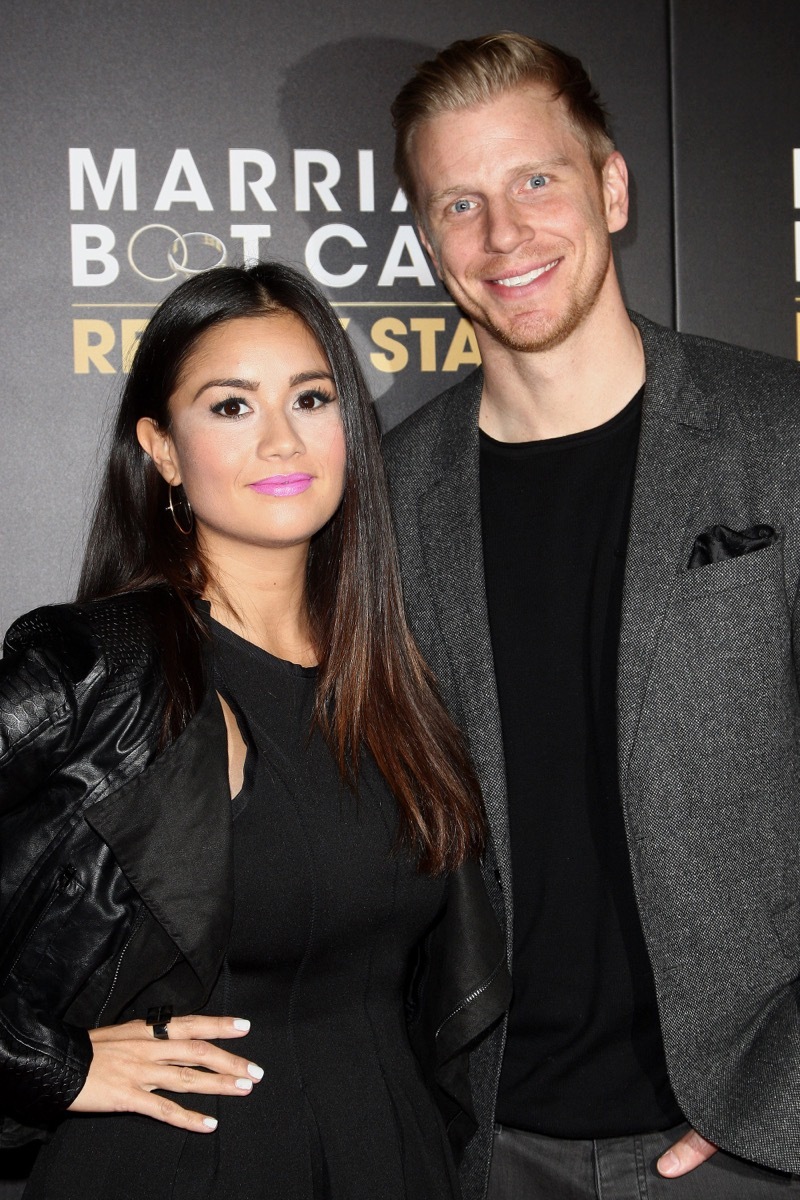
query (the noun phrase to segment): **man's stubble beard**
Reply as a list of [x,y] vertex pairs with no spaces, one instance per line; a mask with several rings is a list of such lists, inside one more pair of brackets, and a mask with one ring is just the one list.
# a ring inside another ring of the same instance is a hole
[[571,297],[563,314],[537,333],[535,329],[527,331],[521,330],[517,335],[512,328],[503,328],[493,322],[487,314],[476,306],[472,311],[461,305],[469,318],[487,332],[498,344],[511,351],[525,353],[544,352],[555,348],[565,342],[583,322],[595,307],[608,274],[611,257],[611,240],[606,233],[606,253],[603,260],[602,268],[593,273]]
[[503,329],[495,324],[483,314],[477,314],[472,318],[497,342],[505,348],[512,351],[525,353],[544,352],[555,348],[564,343],[583,322],[595,306],[602,283],[591,291],[573,298],[568,308],[560,318],[537,334],[535,330],[523,331],[516,335],[513,330]]

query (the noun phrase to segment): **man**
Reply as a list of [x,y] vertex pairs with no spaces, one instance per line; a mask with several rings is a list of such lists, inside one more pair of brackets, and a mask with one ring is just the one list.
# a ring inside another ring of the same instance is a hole
[[483,368],[420,410],[386,437],[386,451],[410,620],[452,710],[466,730],[482,784],[492,836],[485,875],[507,935],[515,989],[508,1022],[476,1046],[469,1071],[480,1130],[469,1144],[462,1169],[465,1197],[483,1197],[494,1143],[489,1197],[505,1198],[752,1197],[800,1191],[800,1038],[797,979],[800,974],[800,699],[797,686],[800,553],[800,381],[794,364],[668,331],[625,311],[608,236],[628,220],[627,171],[581,63],[558,50],[514,33],[456,43],[421,68],[395,100],[396,166],[437,273],[475,327]]

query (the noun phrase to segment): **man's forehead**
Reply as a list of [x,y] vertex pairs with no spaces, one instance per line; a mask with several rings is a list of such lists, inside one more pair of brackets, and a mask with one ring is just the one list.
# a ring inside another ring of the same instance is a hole
[[586,154],[585,146],[576,132],[562,99],[553,95],[552,90],[541,85],[535,84],[507,92],[485,103],[449,110],[431,117],[418,128],[412,148],[412,155],[423,192],[429,195],[451,185],[457,186],[456,178],[443,182],[442,173],[460,175],[460,165],[490,170],[496,165],[493,153],[501,156],[504,168],[508,170],[570,165]]
[[419,124],[412,140],[412,158],[424,156],[434,143],[439,150],[447,148],[462,137],[467,141],[498,142],[533,140],[540,134],[557,129],[575,137],[575,128],[563,99],[553,93],[552,89],[542,84],[532,83],[502,93],[485,102],[462,106],[434,114]]

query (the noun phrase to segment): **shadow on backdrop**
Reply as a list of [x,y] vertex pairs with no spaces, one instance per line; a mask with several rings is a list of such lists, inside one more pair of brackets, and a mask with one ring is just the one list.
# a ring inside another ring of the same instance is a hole
[[[398,224],[412,223],[410,214],[390,212],[398,187],[392,168],[394,138],[389,109],[392,101],[417,64],[433,56],[438,48],[418,42],[372,37],[359,37],[322,45],[288,66],[279,94],[280,123],[290,146],[310,149],[324,147],[334,153],[342,165],[342,177],[336,191],[343,213],[327,212],[312,197],[312,213],[297,215],[313,230],[326,221],[349,221],[348,213],[357,213],[357,228],[368,244],[371,265],[383,262]],[[373,265],[358,287],[358,300],[375,301],[375,310],[342,307],[336,311],[351,318],[347,329],[356,346],[384,429],[392,426],[422,403],[469,372],[470,366],[445,377],[420,375],[413,367],[395,374],[378,371],[370,361],[370,351],[374,349],[369,334],[372,316],[382,307],[376,269]],[[374,149],[375,212],[358,212],[357,149]],[[440,284],[422,287],[415,279],[400,279],[387,291],[384,301],[445,301],[450,298]],[[354,250],[343,241],[332,240],[325,247],[325,268],[344,273],[353,262]],[[353,289],[344,289],[340,298],[332,288],[328,295],[335,305],[351,298]]]

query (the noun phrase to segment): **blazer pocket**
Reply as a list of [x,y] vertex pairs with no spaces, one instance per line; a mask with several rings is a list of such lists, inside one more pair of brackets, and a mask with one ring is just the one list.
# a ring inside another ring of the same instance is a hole
[[746,587],[774,576],[781,576],[783,567],[783,543],[780,537],[776,542],[764,548],[716,563],[679,572],[673,596],[676,601],[687,601],[732,589]]

